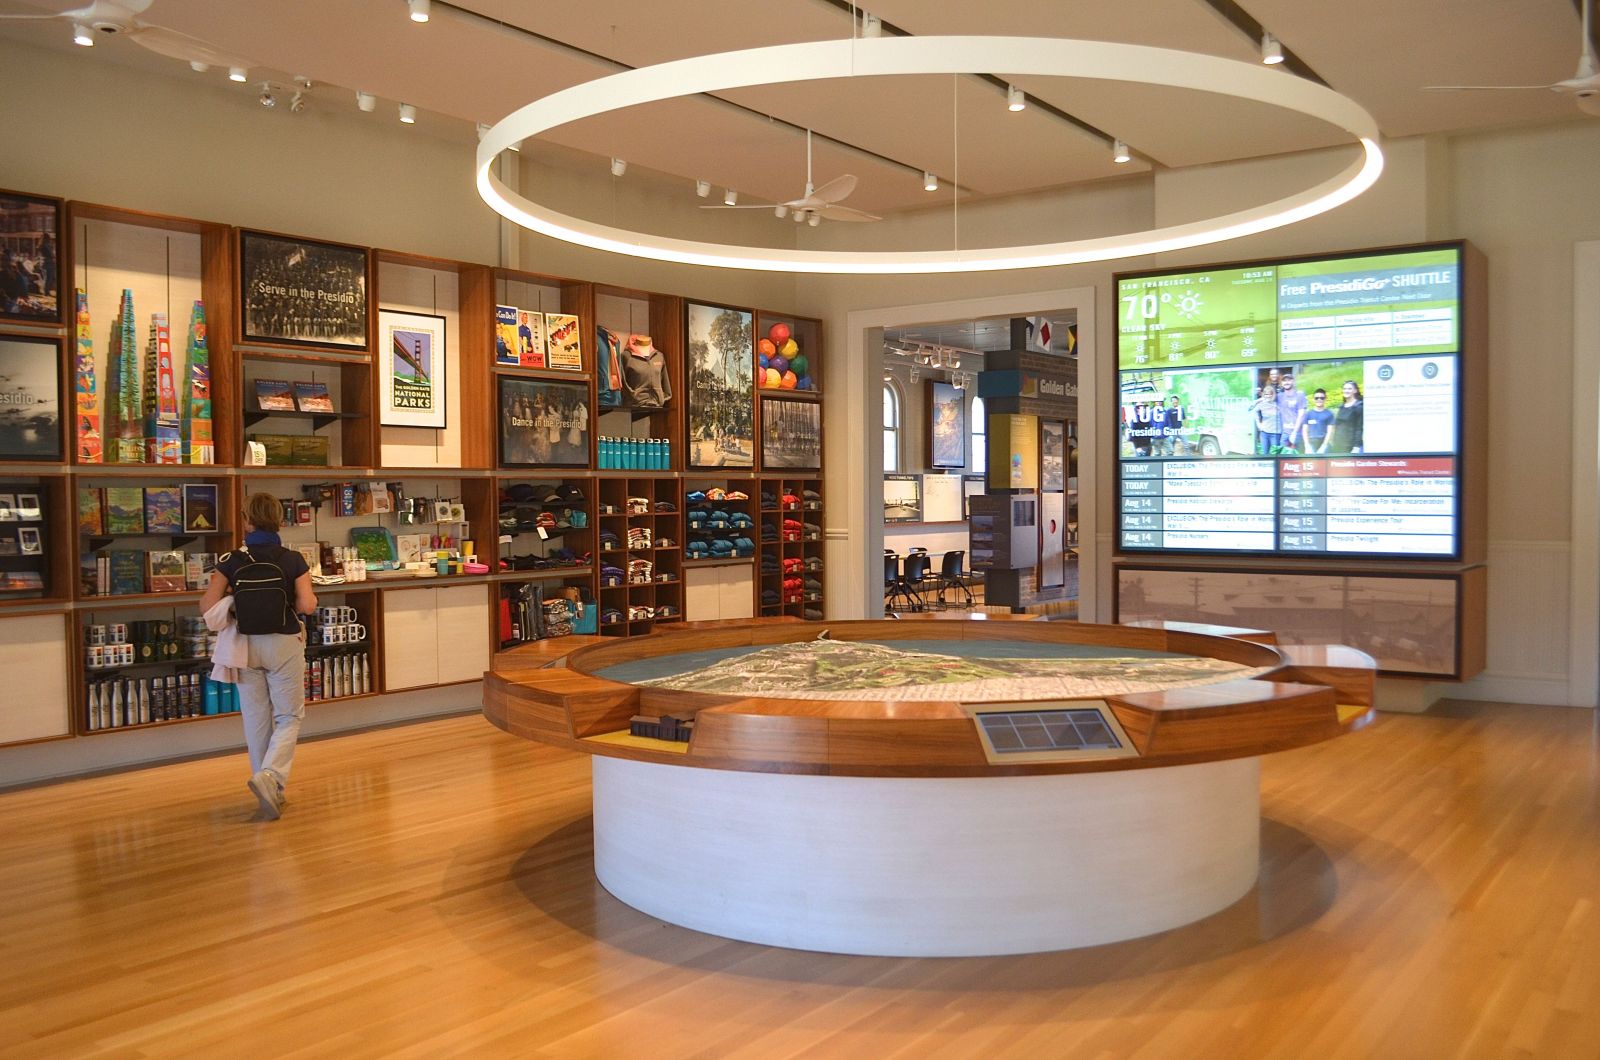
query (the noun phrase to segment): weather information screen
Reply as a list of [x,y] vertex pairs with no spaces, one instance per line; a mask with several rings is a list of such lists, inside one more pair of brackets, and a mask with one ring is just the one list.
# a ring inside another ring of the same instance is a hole
[[1118,277],[1119,356],[1118,493],[1120,548],[1127,551],[1233,552],[1454,558],[1458,550],[1460,249],[1454,245],[1404,251]]

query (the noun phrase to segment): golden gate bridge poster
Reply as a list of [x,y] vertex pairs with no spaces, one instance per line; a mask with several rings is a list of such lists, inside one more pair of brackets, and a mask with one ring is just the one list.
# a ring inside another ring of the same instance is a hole
[[442,429],[446,427],[445,386],[446,372],[445,319],[441,316],[382,310],[380,314],[382,397],[380,420],[381,425]]

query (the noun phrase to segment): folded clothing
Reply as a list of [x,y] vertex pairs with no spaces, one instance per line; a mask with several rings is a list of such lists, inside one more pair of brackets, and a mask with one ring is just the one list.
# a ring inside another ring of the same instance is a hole
[[808,621],[823,621],[823,613],[820,609],[812,608],[805,608],[803,611],[803,618]]
[[761,598],[763,605],[770,606],[774,606],[780,604],[780,596],[777,590],[771,589],[764,589],[761,593]]

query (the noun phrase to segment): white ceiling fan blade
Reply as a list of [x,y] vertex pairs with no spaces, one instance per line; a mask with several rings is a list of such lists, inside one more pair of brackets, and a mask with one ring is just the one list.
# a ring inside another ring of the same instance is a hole
[[857,177],[851,174],[844,174],[815,189],[806,198],[826,203],[838,202],[853,193],[857,184]]
[[881,217],[853,208],[830,204],[826,204],[816,208],[814,211],[827,220],[862,222],[879,221]]
[[50,20],[69,18],[73,16],[73,12],[65,12],[60,14],[16,14],[0,13],[0,20],[7,21]]
[[202,62],[214,67],[249,66],[253,64],[239,57],[223,53],[206,41],[163,27],[141,23],[123,35],[138,44],[160,55],[188,62]]
[[698,208],[710,210],[733,210],[750,209],[771,210],[774,208],[772,204],[739,204],[735,205],[717,204],[703,204]]

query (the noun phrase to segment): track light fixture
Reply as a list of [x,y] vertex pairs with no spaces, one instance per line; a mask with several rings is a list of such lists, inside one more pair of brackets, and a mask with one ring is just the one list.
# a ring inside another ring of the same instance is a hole
[[923,186],[925,191],[933,192],[938,190],[938,181],[936,176],[932,173],[928,171],[924,171],[923,176]]
[[1131,153],[1127,145],[1119,139],[1113,141],[1113,161],[1117,164],[1125,164],[1131,161]]
[[273,93],[273,87],[270,82],[263,82],[258,100],[261,106],[269,109],[275,107],[276,103],[276,99]]
[[1020,112],[1026,108],[1026,100],[1024,94],[1021,89],[1013,85],[1007,85],[1007,107],[1010,112]]
[[408,0],[409,14],[410,20],[416,23],[426,23],[430,20],[431,10],[430,0]]
[[376,97],[369,93],[357,89],[355,94],[358,107],[360,111],[370,113],[374,111],[376,106]]
[[1261,61],[1267,65],[1277,65],[1284,62],[1284,56],[1281,44],[1275,36],[1269,32],[1263,32],[1261,40]]
[[610,172],[615,177],[622,177],[625,173],[628,165],[626,161],[619,158],[613,157],[610,161]]
[[246,68],[234,66],[229,68],[229,80],[240,83],[246,82],[248,78],[248,72]]
[[869,13],[863,13],[862,26],[862,38],[876,38],[882,36],[882,26],[880,17]]
[[399,118],[402,123],[409,124],[415,124],[416,120],[416,111],[413,105],[406,103],[401,103],[399,106]]
[[197,60],[192,60],[188,63],[192,71],[202,74],[208,72],[210,68],[210,64]]
[[775,206],[774,211],[775,216],[780,219],[784,218],[789,213],[789,207],[784,204],[779,204]]
[[723,199],[724,205],[729,206],[733,206],[737,204],[737,193],[734,189],[728,188],[725,192]]
[[709,181],[703,180],[697,180],[695,183],[696,193],[698,197],[705,198],[709,197],[711,190],[711,185]]
[[74,22],[73,27],[73,40],[76,45],[87,47],[93,47],[95,43],[91,29],[84,24]]

